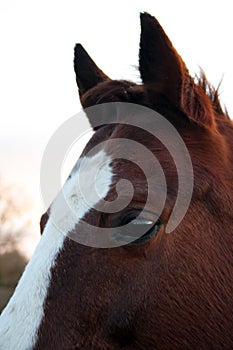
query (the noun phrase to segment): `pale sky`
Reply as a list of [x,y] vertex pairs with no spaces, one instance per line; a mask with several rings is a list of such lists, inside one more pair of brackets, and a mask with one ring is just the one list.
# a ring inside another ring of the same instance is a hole
[[176,48],[183,58],[191,72],[198,72],[200,66],[204,69],[210,81],[216,86],[224,75],[223,83],[220,89],[222,100],[226,105],[231,116],[233,113],[233,101],[231,97],[231,84],[233,80],[233,67],[232,38],[233,26],[231,1],[224,0],[220,1],[207,0],[185,1],[174,0],[117,1],[39,0],[0,0],[0,43],[1,47],[0,64],[0,94],[1,98],[0,109],[0,140],[1,144],[0,159],[0,174],[8,181],[14,181],[28,187],[38,202],[40,197],[39,182],[40,161],[47,143],[54,131],[67,119],[80,111],[80,106],[73,68],[73,50],[75,43],[80,42],[100,67],[112,78],[138,80],[139,76],[135,68],[138,63],[138,47],[140,31],[139,12],[146,11],[157,17]]

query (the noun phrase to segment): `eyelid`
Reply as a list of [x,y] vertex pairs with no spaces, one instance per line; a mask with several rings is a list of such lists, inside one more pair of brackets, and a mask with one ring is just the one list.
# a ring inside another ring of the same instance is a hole
[[159,219],[159,216],[155,214],[155,213],[151,211],[144,210],[139,213],[137,214],[139,215],[135,216],[135,219],[133,220],[140,220],[142,222],[144,219],[145,223],[146,224],[152,224],[156,223]]
[[151,225],[155,223],[154,221],[148,219],[140,218],[140,217],[133,220],[132,221],[133,224],[136,225]]

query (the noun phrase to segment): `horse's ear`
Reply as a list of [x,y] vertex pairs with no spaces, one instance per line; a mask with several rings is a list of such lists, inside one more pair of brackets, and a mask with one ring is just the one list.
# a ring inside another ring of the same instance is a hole
[[179,103],[182,84],[182,62],[179,56],[173,47],[172,44],[157,20],[147,13],[141,13],[140,17],[141,21],[141,36],[140,41],[139,64],[140,73],[143,83],[153,86],[164,94],[175,103]]
[[91,58],[82,46],[81,44],[76,44],[74,51],[74,68],[76,75],[76,79],[79,90],[80,97],[87,91],[99,83],[109,79],[106,74],[102,72]]
[[193,78],[189,75],[188,70],[182,59],[177,52],[158,21],[153,17],[147,13],[141,13],[140,17],[141,21],[141,33],[139,59],[139,66],[141,77],[143,82],[148,88],[149,98],[153,99],[153,94],[158,93],[163,94],[167,98],[175,105],[186,113],[189,118],[202,125],[211,126],[214,122],[213,110],[209,98],[201,88],[195,84]]

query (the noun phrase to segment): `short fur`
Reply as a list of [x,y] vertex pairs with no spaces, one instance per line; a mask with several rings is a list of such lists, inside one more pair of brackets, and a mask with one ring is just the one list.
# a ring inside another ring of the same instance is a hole
[[[218,93],[207,80],[203,72],[198,79],[191,78],[183,61],[174,48],[159,24],[153,17],[146,13],[141,15],[140,68],[142,84],[138,85],[132,82],[111,80],[93,63],[90,57],[83,59],[83,48],[79,45],[75,48],[75,68],[81,101],[84,108],[107,102],[129,102],[146,106],[163,114],[176,128],[181,135],[190,153],[194,170],[194,190],[192,202],[185,217],[174,233],[167,235],[162,230],[156,238],[143,245],[100,250],[75,244],[67,240],[64,248],[57,260],[49,293],[44,322],[41,326],[40,335],[36,349],[42,349],[49,345],[49,335],[53,328],[57,330],[53,343],[56,349],[70,348],[79,349],[181,349],[233,349],[232,328],[233,324],[232,303],[233,270],[232,261],[232,232],[233,160],[232,156],[233,142],[232,136],[233,126],[227,114],[223,111],[218,97]],[[162,165],[167,178],[169,199],[161,216],[162,221],[166,224],[177,192],[177,176],[175,167],[166,149],[146,133],[121,125],[103,125],[95,134],[87,146],[86,151],[105,139],[126,137],[135,140],[148,147],[156,156]],[[127,177],[137,189],[133,203],[145,200],[145,195],[139,190],[145,186],[143,175],[126,162],[114,162],[114,168],[117,175],[115,181]],[[101,226],[111,225],[111,215],[103,215],[101,219]],[[93,212],[86,219],[90,221],[97,220],[99,213]],[[89,119],[94,128],[96,115],[88,114]],[[114,199],[114,188],[109,192],[107,200]],[[69,267],[64,274],[62,267],[65,263]],[[55,310],[55,305],[59,305],[59,311]],[[57,288],[62,282],[62,290]]]

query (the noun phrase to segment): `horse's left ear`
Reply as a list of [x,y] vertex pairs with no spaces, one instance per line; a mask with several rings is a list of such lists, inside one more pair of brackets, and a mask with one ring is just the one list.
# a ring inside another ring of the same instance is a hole
[[107,75],[101,70],[100,69],[91,58],[82,46],[81,44],[76,44],[74,52],[74,68],[76,75],[76,79],[79,90],[80,97],[87,91],[98,84],[99,83],[109,79]]
[[211,126],[214,124],[214,118],[213,109],[210,100],[203,90],[197,85],[189,74],[188,70],[182,59],[177,52],[158,21],[153,17],[147,13],[142,13],[140,17],[141,19],[141,33],[139,59],[139,67],[142,80],[147,88],[150,101],[153,103],[153,98],[156,93],[163,94],[169,100],[186,114],[189,118],[202,125]]

